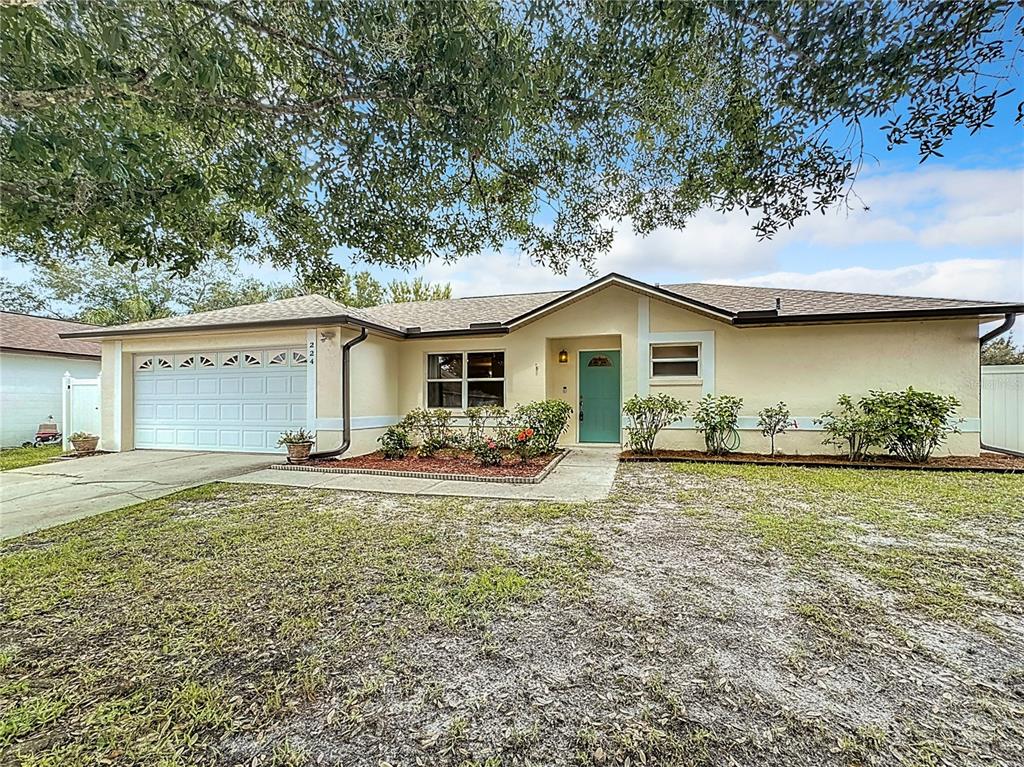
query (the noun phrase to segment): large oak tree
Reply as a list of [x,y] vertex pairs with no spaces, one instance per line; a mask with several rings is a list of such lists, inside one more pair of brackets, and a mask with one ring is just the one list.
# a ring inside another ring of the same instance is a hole
[[332,248],[367,262],[406,266],[510,245],[559,271],[574,261],[587,266],[610,242],[610,225],[628,219],[641,234],[660,226],[681,227],[700,208],[753,210],[762,236],[846,198],[862,158],[862,124],[882,124],[891,144],[911,142],[928,158],[958,129],[979,130],[1006,106],[1021,112],[1006,83],[1022,33],[1020,7],[1010,2],[860,1],[800,2],[544,0],[49,0],[0,9],[0,133],[2,140],[0,246],[15,257],[40,262],[59,254],[97,247],[119,262],[159,264],[184,273],[213,253],[271,258],[278,266],[296,266],[309,281],[326,272]]

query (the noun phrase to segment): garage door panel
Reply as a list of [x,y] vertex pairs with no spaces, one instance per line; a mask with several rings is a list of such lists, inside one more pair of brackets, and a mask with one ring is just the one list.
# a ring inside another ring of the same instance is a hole
[[256,350],[211,355],[207,353],[183,353],[174,357],[176,365],[182,360],[204,358],[209,364],[170,367],[144,364],[145,359],[159,359],[159,355],[137,356],[135,367],[135,443],[138,448],[151,448],[283,452],[276,444],[280,432],[306,425],[306,358],[302,349],[288,351],[287,364],[237,364],[247,353],[255,359],[272,358]]
[[266,433],[263,431],[247,430],[243,430],[242,435],[242,446],[247,449],[260,450],[266,448]]
[[196,412],[197,420],[204,421],[217,421],[218,419],[219,408],[217,404],[211,403],[204,403],[197,405]]
[[257,422],[266,420],[266,414],[265,405],[261,403],[243,403],[242,408],[242,420],[246,422]]
[[256,376],[255,375],[242,378],[242,391],[243,395],[266,394],[266,380],[264,375]]

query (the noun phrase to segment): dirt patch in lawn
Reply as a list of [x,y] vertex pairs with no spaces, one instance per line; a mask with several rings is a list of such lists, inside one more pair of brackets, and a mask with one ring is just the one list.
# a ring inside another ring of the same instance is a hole
[[367,455],[337,460],[319,460],[307,462],[306,466],[325,468],[361,469],[396,472],[447,474],[486,477],[536,477],[561,453],[554,453],[537,456],[524,463],[519,457],[511,453],[503,453],[502,464],[495,466],[484,466],[470,454],[450,451],[442,451],[430,457],[421,457],[412,452],[403,459],[388,459],[379,451]]
[[586,505],[399,496],[260,486],[210,486],[5,543],[0,551],[0,746],[15,764],[299,765],[493,767],[498,765],[718,767],[1013,765],[1024,762],[1024,477],[692,464],[621,464],[610,498]]
[[908,463],[894,456],[886,455],[873,456],[870,461],[850,461],[840,456],[819,454],[797,455],[778,454],[774,456],[753,453],[735,452],[712,456],[705,452],[690,450],[658,450],[652,455],[635,453],[629,450],[621,452],[621,459],[628,461],[684,461],[702,463],[733,463],[763,465],[827,466],[876,469],[921,469],[928,470],[939,469],[962,470],[999,470],[1024,473],[1024,457],[983,451],[979,456],[946,456],[934,457],[924,464]]

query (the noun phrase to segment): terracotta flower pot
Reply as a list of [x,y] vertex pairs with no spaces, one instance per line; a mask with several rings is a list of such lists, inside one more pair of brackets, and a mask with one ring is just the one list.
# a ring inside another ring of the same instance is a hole
[[95,452],[100,438],[97,436],[81,439],[72,439],[71,442],[76,452],[81,454]]
[[294,464],[306,462],[309,458],[313,443],[311,442],[303,442],[301,443],[287,443],[288,458],[288,462]]

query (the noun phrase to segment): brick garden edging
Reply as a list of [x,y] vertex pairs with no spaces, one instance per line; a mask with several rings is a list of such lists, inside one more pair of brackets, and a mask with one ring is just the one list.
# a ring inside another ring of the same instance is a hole
[[742,466],[746,465],[813,468],[833,468],[875,470],[991,473],[998,474],[1024,474],[1024,470],[1014,467],[976,466],[945,466],[890,463],[880,463],[837,461],[832,462],[793,460],[721,459],[710,455],[702,458],[683,456],[626,456],[620,455],[618,460],[623,463],[707,463]]
[[538,474],[532,477],[510,476],[481,476],[466,474],[451,474],[435,472],[419,472],[357,468],[313,466],[301,464],[274,464],[269,467],[276,470],[342,474],[356,474],[438,480],[439,481],[461,481],[515,484],[538,484],[546,478],[569,452],[561,449]]

